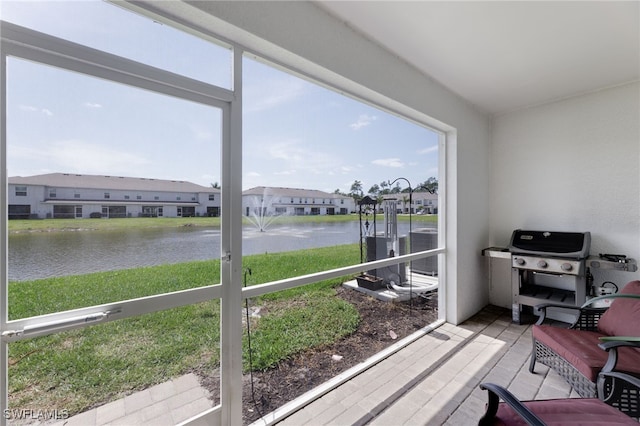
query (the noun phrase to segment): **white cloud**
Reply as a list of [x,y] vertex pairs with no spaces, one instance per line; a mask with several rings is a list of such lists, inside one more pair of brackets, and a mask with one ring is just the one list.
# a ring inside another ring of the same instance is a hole
[[396,158],[386,158],[384,159],[377,159],[372,161],[372,164],[381,166],[385,167],[398,168],[403,168],[405,164],[400,159]]
[[245,175],[248,177],[260,177],[261,175],[260,173],[256,172],[249,172]]
[[274,143],[268,147],[268,152],[271,158],[296,163],[301,163],[308,154],[296,139]]
[[267,149],[267,156],[274,160],[280,160],[280,169],[277,173],[288,173],[292,171],[297,171],[304,170],[306,174],[324,175],[339,170],[343,167],[343,163],[344,159],[337,153],[333,154],[317,150],[297,139],[291,139],[270,144]]
[[51,110],[44,108],[39,108],[34,106],[26,105],[20,105],[19,108],[20,110],[28,112],[40,112],[47,116],[53,116],[53,112]]
[[102,105],[98,103],[86,102],[85,101],[84,106],[91,108],[97,109],[102,108]]
[[294,175],[297,173],[296,170],[283,170],[285,171],[280,171],[274,172],[274,175],[279,176],[285,176]]
[[295,100],[304,94],[305,90],[305,86],[302,81],[294,78],[281,78],[262,82],[258,85],[244,86],[244,92],[245,101],[244,103],[244,112],[258,112],[271,109]]
[[147,159],[125,151],[120,151],[96,144],[92,144],[81,140],[65,140],[51,143],[41,147],[30,147],[10,146],[8,154],[17,165],[25,163],[22,169],[45,169],[60,172],[95,174],[114,174],[131,175],[132,170],[139,169],[151,163]]
[[89,173],[118,173],[131,174],[131,170],[151,163],[146,159],[125,151],[120,151],[96,144],[92,144],[81,140],[67,140],[57,142],[51,145],[49,153],[52,162],[60,164],[63,170],[75,171],[80,167],[82,172]]
[[361,114],[355,122],[350,124],[349,127],[350,127],[354,130],[358,130],[369,125],[374,121],[378,118],[377,117],[364,114]]
[[427,154],[436,153],[438,150],[438,146],[436,145],[429,147],[418,151],[418,154],[423,155],[423,154]]
[[210,128],[194,125],[189,125],[190,130],[192,133],[195,140],[200,141],[214,141],[214,134]]

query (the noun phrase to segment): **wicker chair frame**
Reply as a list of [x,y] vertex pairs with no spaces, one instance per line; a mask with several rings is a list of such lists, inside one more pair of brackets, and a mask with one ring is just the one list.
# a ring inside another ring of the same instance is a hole
[[597,397],[597,384],[593,382],[574,367],[571,363],[544,344],[534,339],[534,349],[532,355],[532,359],[529,370],[533,373],[535,362],[537,361],[549,367],[557,373],[583,398],[593,398]]
[[[622,412],[637,420],[638,396],[640,392],[640,380],[636,377],[623,373],[615,372],[599,373],[598,381],[608,383],[603,393],[604,397],[600,397],[600,400],[616,408]],[[481,383],[480,388],[484,390],[488,390],[488,402],[486,406],[486,412],[479,422],[479,426],[484,426],[493,425],[497,413],[500,399],[502,400],[529,425],[540,426],[546,425],[534,412],[503,387],[492,383]],[[635,411],[636,417],[628,413]],[[632,407],[631,410],[621,409]]]
[[[596,398],[607,385],[606,379],[600,386],[600,393],[597,383],[586,377],[569,362],[546,345],[533,338],[533,347],[530,362],[529,371],[533,374],[536,361],[542,363],[555,371],[572,386],[575,391],[583,398]],[[609,307],[601,307],[595,308],[588,305],[600,300],[616,298],[630,298],[639,299],[640,295],[630,294],[615,294],[593,298],[580,307],[569,307],[565,305],[549,304],[542,304],[535,307],[541,314],[536,324],[541,325],[546,319],[546,313],[548,308],[558,307],[575,310],[578,314],[576,321],[568,329],[591,331],[597,331],[598,322]],[[617,344],[608,342],[599,346],[604,350],[609,351],[609,359],[601,371],[606,372],[614,371],[617,360],[617,347],[630,345],[640,347],[637,343],[623,341],[619,340]]]
[[[622,373],[614,372],[618,354],[616,349],[623,346],[640,348],[640,338],[623,337],[622,339],[614,337],[602,338],[604,342],[599,344],[599,347],[609,352],[609,356],[607,362],[598,377],[597,382],[597,389],[598,395],[606,395],[605,402],[617,408],[631,417],[640,421],[640,390],[638,387],[626,386],[626,382],[622,382],[613,380]],[[636,378],[640,379],[637,374],[633,374]]]

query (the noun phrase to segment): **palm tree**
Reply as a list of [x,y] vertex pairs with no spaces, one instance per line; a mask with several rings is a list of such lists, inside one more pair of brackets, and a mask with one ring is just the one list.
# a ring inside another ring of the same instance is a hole
[[[405,195],[402,196],[403,210],[402,208],[403,213],[407,213],[406,207],[406,203],[409,201],[409,197]],[[411,206],[409,206],[409,209],[411,209]]]
[[358,180],[355,180],[350,189],[350,194],[349,194],[356,202],[357,203],[363,196],[363,189],[362,182]]

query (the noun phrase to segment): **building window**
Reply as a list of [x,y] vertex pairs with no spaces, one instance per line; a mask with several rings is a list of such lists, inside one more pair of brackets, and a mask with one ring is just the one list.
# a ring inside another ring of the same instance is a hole
[[180,196],[176,196],[176,200],[181,200],[181,197]]
[[104,195],[104,199],[110,199],[110,194],[109,192],[105,192]]
[[79,192],[74,192],[74,198],[79,199],[81,195],[80,194]]
[[215,200],[215,194],[209,194],[208,197],[209,201],[211,201]]
[[154,200],[159,200],[159,196],[154,196]]
[[129,195],[125,195],[124,198],[125,200],[129,200],[130,198],[130,196]]
[[137,200],[141,200],[142,198],[142,196],[141,195],[137,195],[136,198]]
[[191,199],[192,201],[196,201],[196,197],[194,196],[192,196]]
[[56,193],[56,189],[50,189],[49,192],[49,198],[56,198],[57,194]]
[[53,219],[68,219],[75,218],[75,206],[63,205],[53,205]]
[[25,186],[16,186],[15,189],[15,195],[18,196],[27,196],[27,187]]

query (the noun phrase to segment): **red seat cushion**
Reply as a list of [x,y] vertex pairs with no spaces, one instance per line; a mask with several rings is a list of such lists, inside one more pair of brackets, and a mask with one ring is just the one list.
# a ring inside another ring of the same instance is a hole
[[[619,298],[613,300],[610,306],[602,316],[598,322],[598,330],[606,335],[615,336],[640,336],[640,299],[636,299]],[[621,289],[620,294],[633,294],[640,295],[640,281],[636,280],[628,283]]]
[[[532,332],[534,339],[540,341],[566,360],[591,381],[595,382],[598,374],[606,362],[608,356],[607,352],[598,347],[602,333],[556,327],[548,325],[533,325]],[[616,370],[640,374],[640,353],[632,348],[619,348],[619,357]]]
[[[597,399],[570,399],[546,400],[528,401],[523,403],[542,420],[548,425],[558,426],[563,425],[634,425],[639,425],[636,421],[614,408]],[[504,426],[527,425],[506,403],[500,403],[494,424]]]

